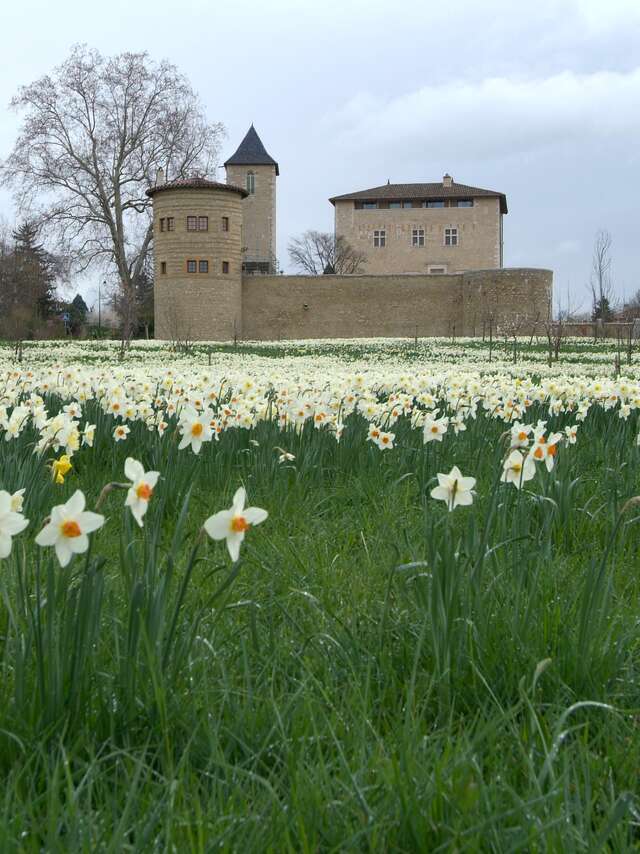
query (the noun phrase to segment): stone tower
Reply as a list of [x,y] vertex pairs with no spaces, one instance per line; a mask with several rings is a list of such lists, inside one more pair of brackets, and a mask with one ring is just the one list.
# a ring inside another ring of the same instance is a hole
[[267,152],[261,140],[252,124],[237,150],[224,164],[228,183],[245,188],[248,194],[243,203],[243,216],[244,224],[242,241],[243,255],[243,271],[249,274],[256,273],[269,274],[276,273],[276,179],[279,174],[278,164]]
[[153,200],[154,251],[155,269],[154,293],[155,337],[175,341],[198,340],[229,340],[242,333],[242,199],[248,195],[244,188],[196,177],[165,182],[163,172],[159,169],[156,184],[146,192]]

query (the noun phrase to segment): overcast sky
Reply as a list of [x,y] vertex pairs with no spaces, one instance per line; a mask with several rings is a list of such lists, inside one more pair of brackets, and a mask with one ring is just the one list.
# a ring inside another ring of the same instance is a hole
[[[169,58],[186,74],[202,99],[210,120],[222,121],[227,129],[222,161],[234,151],[252,121],[281,170],[278,182],[278,254],[286,270],[288,237],[310,228],[333,229],[333,210],[327,197],[384,183],[438,180],[447,171],[459,182],[506,192],[510,212],[505,219],[505,265],[552,267],[557,292],[565,301],[568,287],[585,309],[593,238],[598,228],[607,228],[613,235],[614,278],[618,294],[629,295],[640,287],[640,0],[459,0],[451,5],[433,0],[321,0],[230,0],[110,0],[106,2],[31,0],[14,3],[1,0],[2,70],[0,77],[0,158],[9,152],[20,120],[7,107],[15,91],[64,61],[73,42],[85,42],[106,54],[145,49],[154,59]],[[10,221],[15,216],[9,195],[0,191],[0,214]],[[98,272],[81,289],[91,298]]]

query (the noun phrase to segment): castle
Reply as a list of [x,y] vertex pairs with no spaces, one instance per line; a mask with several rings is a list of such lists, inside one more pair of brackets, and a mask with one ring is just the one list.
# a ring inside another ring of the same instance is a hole
[[490,323],[495,328],[526,329],[550,317],[552,274],[549,270],[503,267],[503,215],[508,211],[505,194],[459,184],[446,174],[441,184],[391,184],[334,197],[335,231],[365,256],[363,273],[348,275],[278,275],[276,257],[276,182],[279,164],[269,155],[252,124],[236,152],[225,162],[226,184],[198,177],[167,180],[159,169],[156,184],[147,191],[153,202],[155,281],[155,332],[158,339],[225,340],[240,338],[251,340],[345,337],[403,337],[445,335],[476,335]]

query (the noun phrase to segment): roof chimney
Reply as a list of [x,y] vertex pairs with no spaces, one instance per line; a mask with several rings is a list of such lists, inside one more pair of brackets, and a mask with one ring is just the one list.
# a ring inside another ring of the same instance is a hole
[[156,170],[156,186],[165,184],[165,174],[164,169],[161,167]]
[[452,186],[453,180],[451,176],[447,173],[444,174],[442,182],[444,188],[451,188]]

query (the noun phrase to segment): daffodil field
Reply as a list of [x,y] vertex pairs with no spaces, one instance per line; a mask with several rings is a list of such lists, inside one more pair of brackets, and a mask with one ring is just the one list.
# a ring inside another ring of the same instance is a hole
[[36,342],[25,344],[19,362],[8,344],[0,346],[0,663],[0,753],[3,787],[0,851],[342,852],[347,851],[626,851],[640,848],[640,353],[609,342],[567,340],[555,359],[545,341],[432,339],[196,345],[179,352],[160,342],[135,342],[121,360],[117,342]]

